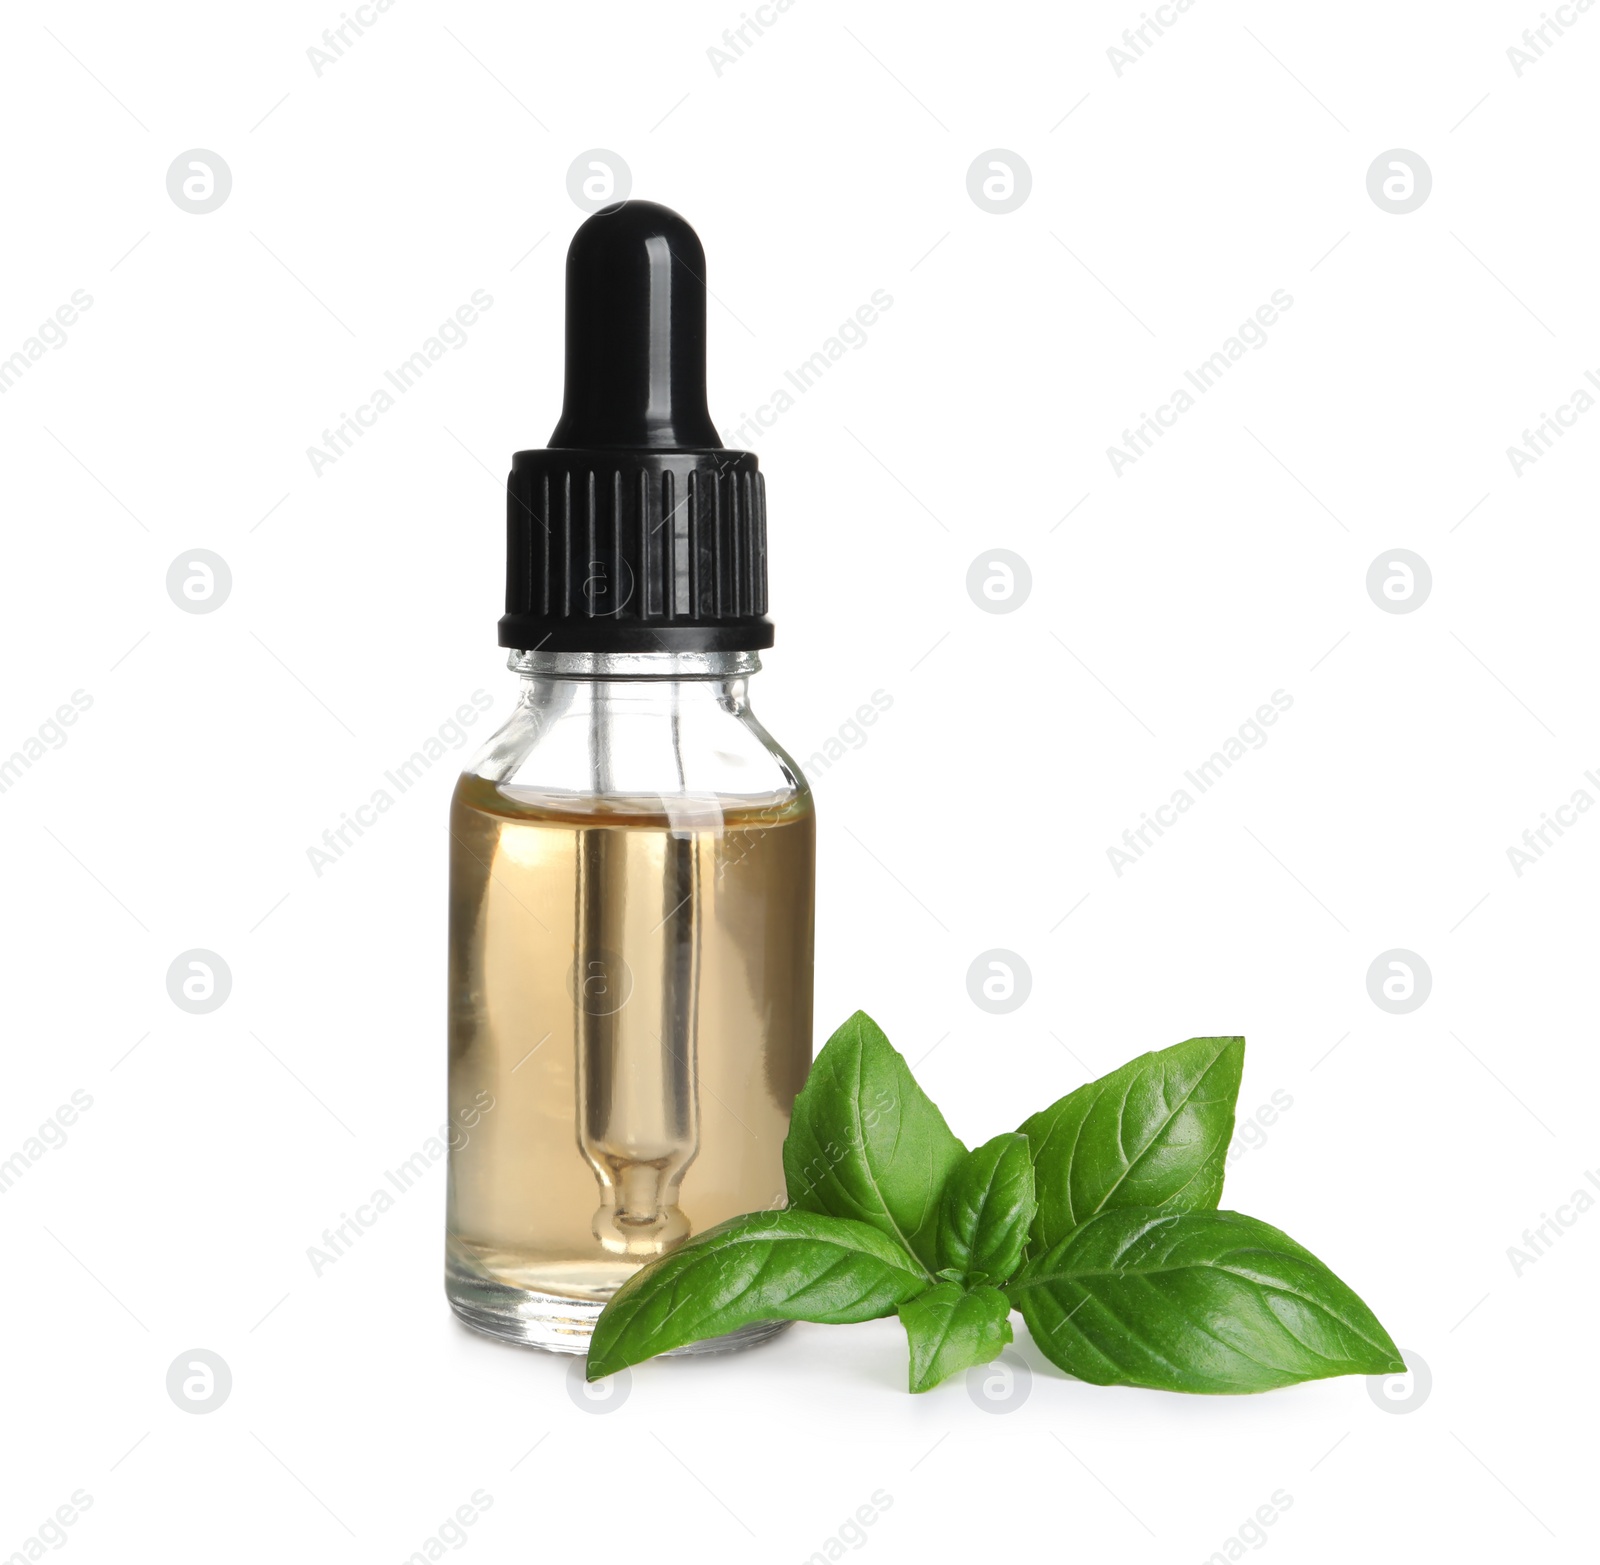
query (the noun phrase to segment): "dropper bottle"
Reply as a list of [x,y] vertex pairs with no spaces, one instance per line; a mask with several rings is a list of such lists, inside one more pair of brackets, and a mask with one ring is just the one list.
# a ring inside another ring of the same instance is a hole
[[[765,491],[754,454],[724,449],[705,402],[705,260],[698,237],[678,214],[632,200],[601,210],[581,226],[568,249],[565,404],[548,448],[516,453],[507,487],[508,590],[499,639],[523,685],[515,713],[461,777],[452,806],[449,996],[450,1161],[446,1291],[456,1314],[480,1331],[544,1347],[581,1353],[604,1300],[643,1263],[726,1217],[783,1204],[782,1140],[811,1056],[814,836],[811,794],[798,768],[752,715],[747,687],[774,635],[767,614]],[[780,1328],[764,1322],[700,1349],[744,1345]]]

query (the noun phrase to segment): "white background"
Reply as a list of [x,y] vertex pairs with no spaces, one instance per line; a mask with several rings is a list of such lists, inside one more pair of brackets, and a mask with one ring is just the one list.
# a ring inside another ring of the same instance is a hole
[[[1518,877],[1505,852],[1600,767],[1592,694],[1596,411],[1518,476],[1506,449],[1597,371],[1592,144],[1598,13],[1586,12],[1519,77],[1507,57],[1537,6],[1286,7],[1200,0],[1119,75],[1108,57],[1139,5],[846,6],[800,0],[719,75],[709,56],[739,5],[528,7],[400,0],[318,76],[308,57],[339,5],[6,8],[3,357],[81,288],[94,304],[0,399],[6,543],[0,755],[21,747],[79,690],[93,705],[0,796],[7,1010],[0,1160],[80,1090],[94,1103],[6,1189],[0,1555],[21,1548],[77,1489],[93,1502],[57,1540],[73,1560],[405,1560],[479,1489],[493,1497],[461,1548],[474,1559],[807,1560],[879,1489],[892,1500],[857,1545],[882,1561],[1006,1552],[1166,1562],[1206,1560],[1280,1489],[1293,1499],[1258,1544],[1273,1560],[1578,1558],[1590,1520],[1597,1215],[1583,1214],[1518,1275],[1506,1252],[1598,1169],[1591,959],[1600,818],[1586,814]],[[726,437],[879,288],[894,300],[867,338],[756,442],[769,481],[775,646],[753,693],[767,726],[804,758],[881,688],[894,702],[865,743],[814,779],[821,821],[817,1041],[858,1005],[878,1017],[965,1140],[983,1139],[1133,1054],[1203,1032],[1248,1035],[1241,1115],[1282,1091],[1293,1105],[1231,1168],[1225,1203],[1282,1225],[1348,1278],[1432,1381],[1386,1412],[1358,1377],[1232,1400],[1093,1388],[1062,1379],[1020,1335],[1029,1395],[997,1417],[956,1381],[910,1398],[899,1326],[807,1327],[749,1355],[636,1369],[626,1404],[599,1415],[568,1397],[568,1360],[498,1346],[457,1326],[441,1295],[442,1169],[318,1278],[306,1253],[443,1119],[445,803],[462,750],[318,878],[306,852],[478,688],[503,718],[515,685],[496,646],[508,453],[544,442],[558,411],[568,167],[598,147],[697,226],[710,260],[712,409]],[[494,299],[466,341],[320,477],[305,453],[479,288]],[[1117,476],[1106,450],[1281,288],[1293,307],[1153,449]],[[1106,853],[1278,689],[1294,705],[1238,765],[1119,877]],[[191,947],[220,953],[233,974],[226,1004],[193,1016],[167,998],[168,964]],[[229,563],[232,594],[213,614],[181,613],[165,591],[168,565],[200,548]],[[1427,560],[1433,591],[1414,613],[1384,613],[1365,590],[1369,564],[1398,547]],[[1011,614],[982,613],[965,589],[969,565],[999,547],[1027,561],[1032,593]],[[231,1396],[202,1417],[168,1398],[167,1366],[196,1347],[228,1363]],[[968,964],[997,947],[1029,965],[1028,1002],[992,1016],[968,999]],[[1368,965],[1394,947],[1425,958],[1432,994],[1400,1016],[1368,998]],[[229,199],[202,216],[168,198],[168,165],[198,147],[231,168]],[[1032,193],[1004,216],[968,197],[968,167],[993,148],[1027,163]],[[1430,198],[1400,215],[1368,196],[1368,166],[1394,148],[1431,168]]]

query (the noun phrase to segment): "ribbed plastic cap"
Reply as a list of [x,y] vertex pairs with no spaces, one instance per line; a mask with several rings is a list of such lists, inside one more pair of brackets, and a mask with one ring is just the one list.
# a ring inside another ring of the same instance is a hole
[[755,454],[724,449],[706,406],[705,255],[695,231],[677,214],[653,202],[627,201],[602,209],[580,226],[567,252],[565,405],[547,449],[516,452],[507,484],[507,592],[498,642],[510,648],[599,652],[756,650],[772,645],[773,629],[767,618],[765,487]]

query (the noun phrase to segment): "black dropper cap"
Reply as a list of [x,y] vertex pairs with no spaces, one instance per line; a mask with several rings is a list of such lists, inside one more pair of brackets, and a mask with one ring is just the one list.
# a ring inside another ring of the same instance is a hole
[[566,362],[563,412],[546,449],[516,452],[507,485],[507,612],[498,625],[501,646],[533,650],[607,652],[756,650],[773,644],[767,608],[765,488],[755,454],[725,449],[706,406],[705,257],[696,233],[677,213],[649,201],[625,201],[602,209],[580,226],[569,247],[566,280]]

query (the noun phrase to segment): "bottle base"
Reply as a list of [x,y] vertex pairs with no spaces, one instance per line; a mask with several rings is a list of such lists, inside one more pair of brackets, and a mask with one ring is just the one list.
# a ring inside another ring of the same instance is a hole
[[[452,1269],[446,1276],[446,1294],[455,1316],[471,1329],[502,1341],[552,1352],[577,1355],[586,1354],[595,1323],[604,1307],[604,1301],[567,1297],[500,1284],[483,1277],[464,1276]],[[794,1323],[780,1320],[755,1322],[736,1331],[679,1348],[664,1356],[686,1356],[742,1350],[770,1340]]]

